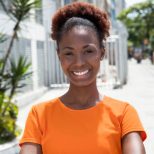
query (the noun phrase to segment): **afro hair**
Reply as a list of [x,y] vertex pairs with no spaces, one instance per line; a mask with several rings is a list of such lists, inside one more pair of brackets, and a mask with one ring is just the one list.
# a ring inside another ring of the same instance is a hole
[[61,30],[61,29],[67,20],[73,17],[78,17],[89,20],[91,22],[95,25],[99,33],[101,40],[105,40],[108,35],[109,37],[109,33],[110,23],[106,12],[103,11],[91,4],[84,2],[76,2],[69,4],[57,10],[57,11],[54,15],[52,19],[52,26],[51,30],[52,30],[51,36],[53,40],[58,40],[58,35]]

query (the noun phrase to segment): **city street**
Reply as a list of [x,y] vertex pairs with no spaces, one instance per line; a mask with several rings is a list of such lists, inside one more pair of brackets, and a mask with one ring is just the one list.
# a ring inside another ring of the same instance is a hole
[[[105,95],[111,96],[118,99],[123,100],[128,102],[134,106],[138,112],[144,127],[147,133],[147,138],[145,142],[144,142],[147,154],[153,154],[154,150],[154,141],[153,143],[154,135],[154,84],[154,65],[151,65],[150,61],[149,60],[145,60],[140,63],[142,64],[137,64],[137,62],[133,59],[128,62],[129,71],[128,82],[125,86],[121,87],[123,88],[111,90],[110,88],[106,87],[105,88],[101,87],[99,88],[100,92],[104,94]],[[51,99],[60,95],[64,93],[67,89],[63,88],[64,89],[58,88],[60,89],[53,89],[49,91],[45,94],[39,99],[28,105],[21,108],[19,114],[18,123],[23,129],[24,127],[25,121],[28,113],[32,105],[36,104],[36,103]]]

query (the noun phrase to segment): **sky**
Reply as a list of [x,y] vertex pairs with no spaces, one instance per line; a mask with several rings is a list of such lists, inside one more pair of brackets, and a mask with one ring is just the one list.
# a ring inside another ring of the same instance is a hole
[[138,3],[146,1],[147,0],[125,0],[126,2],[126,7],[128,7],[136,3]]

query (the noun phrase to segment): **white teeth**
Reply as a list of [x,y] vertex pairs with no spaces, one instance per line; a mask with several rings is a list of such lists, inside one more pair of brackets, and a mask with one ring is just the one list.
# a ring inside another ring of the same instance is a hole
[[88,71],[87,69],[86,71],[80,72],[73,72],[74,74],[79,76],[84,75],[89,72]]

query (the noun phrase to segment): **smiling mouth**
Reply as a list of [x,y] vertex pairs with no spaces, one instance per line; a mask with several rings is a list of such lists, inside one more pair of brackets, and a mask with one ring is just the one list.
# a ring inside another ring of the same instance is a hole
[[77,76],[81,76],[86,75],[89,71],[90,70],[86,70],[84,71],[80,71],[76,72],[78,71],[73,71],[73,74]]

